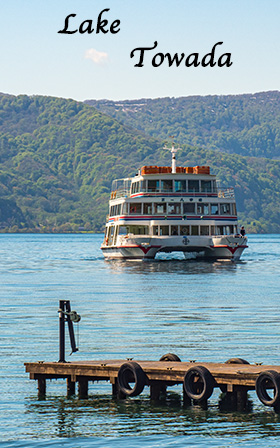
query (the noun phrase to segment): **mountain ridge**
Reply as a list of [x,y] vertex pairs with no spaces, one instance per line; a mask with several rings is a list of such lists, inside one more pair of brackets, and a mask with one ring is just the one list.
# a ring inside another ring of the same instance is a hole
[[252,94],[192,96],[173,98],[167,97],[163,98],[120,101],[102,100],[86,100],[85,103],[93,106],[102,112],[133,128],[141,131],[148,135],[165,140],[168,135],[172,135],[179,144],[183,143],[215,150],[249,156],[280,159],[280,91],[270,91]]
[[[0,232],[77,232],[84,231],[99,232],[103,230],[107,212],[112,179],[134,175],[142,165],[171,165],[170,153],[163,149],[164,143],[162,139],[149,136],[142,130],[132,128],[130,123],[122,123],[91,106],[74,100],[53,97],[21,95],[17,96],[0,94]],[[279,177],[280,161],[266,158],[239,155],[204,148],[197,145],[181,144],[182,150],[178,155],[178,165],[186,166],[197,165],[211,165],[213,174],[217,174],[223,187],[231,186],[235,187],[239,215],[248,232],[280,233],[280,182]]]

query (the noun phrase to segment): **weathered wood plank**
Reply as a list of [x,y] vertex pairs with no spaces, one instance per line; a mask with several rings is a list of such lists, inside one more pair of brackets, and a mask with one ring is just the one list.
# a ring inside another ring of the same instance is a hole
[[[254,388],[256,379],[260,373],[266,370],[273,370],[280,373],[280,366],[262,365],[247,365],[195,362],[177,362],[143,361],[136,361],[146,373],[148,380],[152,383],[158,381],[162,381],[176,384],[183,382],[185,373],[188,369],[197,365],[204,366],[210,371],[214,378],[217,385],[224,385],[245,386],[249,388]],[[76,382],[78,378],[87,378],[87,380],[107,380],[114,384],[112,379],[117,378],[119,367],[128,360],[115,360],[95,361],[91,360],[87,361],[65,363],[45,362],[25,363],[26,372],[30,374],[30,379],[38,379],[43,376],[45,379],[52,378],[71,378],[71,382]]]

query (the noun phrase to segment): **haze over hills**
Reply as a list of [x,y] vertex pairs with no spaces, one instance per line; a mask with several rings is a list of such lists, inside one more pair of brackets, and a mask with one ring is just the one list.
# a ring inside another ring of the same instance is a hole
[[[178,165],[210,165],[213,173],[217,174],[221,181],[221,187],[234,186],[240,218],[250,232],[280,233],[280,182],[279,178],[280,160],[271,160],[278,155],[279,109],[279,92],[267,92],[267,99],[265,93],[256,95],[262,107],[262,113],[255,107],[255,118],[251,117],[251,123],[260,121],[249,129],[250,115],[245,106],[246,96],[228,98],[228,104],[233,100],[234,106],[227,105],[227,120],[223,132],[227,129],[228,137],[241,139],[240,125],[246,133],[261,134],[258,157],[252,157],[253,145],[247,148],[246,156],[223,151],[215,144],[215,131],[213,123],[205,124],[205,133],[201,132],[202,143],[184,144],[188,129],[194,141],[197,126],[204,129],[205,116],[213,117],[205,105],[209,97],[195,97],[198,103],[189,108],[196,111],[196,121],[186,105],[192,98],[145,100],[151,109],[149,122],[145,105],[140,107],[138,112],[126,112],[112,102],[95,102],[97,109],[87,104],[60,98],[21,95],[17,97],[0,93],[0,231],[72,232],[84,230],[102,232],[107,211],[112,179],[133,175],[141,165],[171,165],[170,153],[163,149],[163,141],[169,133],[175,135],[182,149],[178,154]],[[265,147],[264,129],[269,125],[273,136]],[[116,115],[123,123],[100,111],[106,106],[106,114]],[[173,101],[174,115],[166,112]],[[132,102],[122,102],[121,108],[125,109],[124,103],[133,109]],[[199,116],[202,105],[206,115]],[[224,110],[218,101],[217,111]],[[228,128],[235,115],[235,124]],[[213,142],[205,149],[207,140]],[[177,137],[174,131],[176,125],[178,130]],[[182,109],[177,109],[176,100]],[[242,154],[244,143],[239,149]],[[183,119],[179,123],[180,113]],[[140,116],[143,122],[140,128]],[[249,103],[254,103],[250,96]],[[169,122],[173,116],[174,122]]]

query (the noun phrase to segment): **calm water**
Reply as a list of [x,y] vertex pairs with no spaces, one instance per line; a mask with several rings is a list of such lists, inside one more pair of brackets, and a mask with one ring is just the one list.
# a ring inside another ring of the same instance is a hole
[[150,404],[147,389],[140,397],[119,402],[112,399],[110,384],[89,385],[89,400],[67,399],[65,380],[47,382],[47,395],[45,400],[37,400],[37,383],[30,380],[24,370],[24,361],[58,361],[58,302],[62,299],[69,299],[74,310],[81,314],[79,329],[79,352],[69,357],[70,347],[66,351],[68,360],[113,358],[158,359],[165,353],[174,352],[184,360],[194,359],[198,361],[225,361],[231,357],[242,357],[253,363],[280,364],[280,324],[279,290],[280,258],[280,235],[250,236],[249,246],[240,263],[185,261],[180,255],[164,256],[159,260],[144,262],[105,261],[100,250],[102,235],[0,235],[0,275],[1,279],[0,300],[0,433],[1,447],[111,447],[215,447],[242,446],[275,447],[280,445],[280,418],[258,401],[254,392],[249,392],[253,410],[249,413],[226,412],[219,410],[219,391],[215,390],[209,402],[208,411],[197,407],[186,409],[181,406],[181,387],[170,388],[166,404]]

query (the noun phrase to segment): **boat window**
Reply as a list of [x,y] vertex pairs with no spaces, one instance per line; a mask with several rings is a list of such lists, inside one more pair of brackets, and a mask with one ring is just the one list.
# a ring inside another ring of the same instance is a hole
[[211,204],[211,215],[218,215],[218,204]]
[[110,226],[108,232],[108,241],[110,245],[112,242],[114,231],[114,226]]
[[216,235],[215,226],[211,226],[211,235]]
[[209,235],[209,226],[200,226],[200,235]]
[[128,228],[127,226],[120,226],[119,229],[119,235],[127,235],[125,234],[129,233]]
[[158,214],[165,214],[166,212],[166,203],[155,203],[154,205],[155,209],[155,213]]
[[128,203],[123,203],[122,206],[123,204],[122,208],[122,212],[123,214],[127,214],[128,212]]
[[149,233],[149,227],[147,226],[139,226],[138,229],[139,229],[139,233],[138,234],[148,235]]
[[190,235],[190,231],[189,226],[185,225],[181,225],[183,226],[180,226],[180,235]]
[[153,226],[152,230],[153,228],[153,235],[158,235],[159,234],[158,230],[158,226]]
[[217,226],[217,234],[220,235],[230,235],[234,233],[234,227],[236,227],[232,225],[228,225],[226,226]]
[[169,214],[173,214],[180,215],[181,213],[181,203],[169,203],[167,207],[167,213]]
[[230,235],[234,233],[234,226],[232,225],[226,225],[228,226],[224,226],[224,234],[226,235]]
[[230,204],[228,203],[224,203],[220,204],[220,212],[222,215],[226,214],[230,214]]
[[143,206],[143,213],[146,214],[152,214],[152,203],[144,203]]
[[186,181],[184,180],[175,180],[174,182],[175,192],[186,192]]
[[133,183],[132,182],[131,189],[131,194],[134,194],[140,191],[140,181],[138,181]]
[[199,235],[199,227],[195,225],[196,226],[191,226],[191,235]]
[[205,180],[201,180],[201,191],[204,192],[210,192],[212,191],[211,186],[211,180],[207,181]]
[[130,233],[136,235],[148,235],[149,233],[149,227],[147,226],[138,226],[130,225],[132,226],[128,226],[128,233]]
[[209,213],[209,204],[203,203],[198,203],[197,206],[197,214],[204,215],[208,215]]
[[165,225],[166,226],[160,226],[160,234],[161,236],[168,235],[169,235],[169,226]]
[[230,230],[230,226],[226,225],[228,226],[224,226],[224,234],[226,235],[230,235],[231,234]]
[[163,180],[165,179],[161,180],[161,191],[166,192],[172,192],[173,190],[173,181],[171,180]]
[[178,235],[178,226],[172,225],[171,226],[171,235],[175,236]]
[[159,192],[160,181],[158,180],[148,180],[148,192]]
[[141,214],[141,203],[130,203],[129,206],[130,206],[129,211],[130,209],[130,214]]
[[195,203],[183,203],[183,213],[186,214],[195,214]]
[[198,192],[199,190],[199,181],[197,180],[189,180],[188,183],[188,191],[191,192]]
[[232,213],[233,215],[237,215],[236,204],[234,203],[232,203]]
[[147,184],[147,183],[146,179],[145,179],[141,181],[141,187],[140,191],[146,192]]
[[110,216],[114,216],[122,214],[121,213],[121,204],[116,204],[118,205],[111,206],[110,209]]

